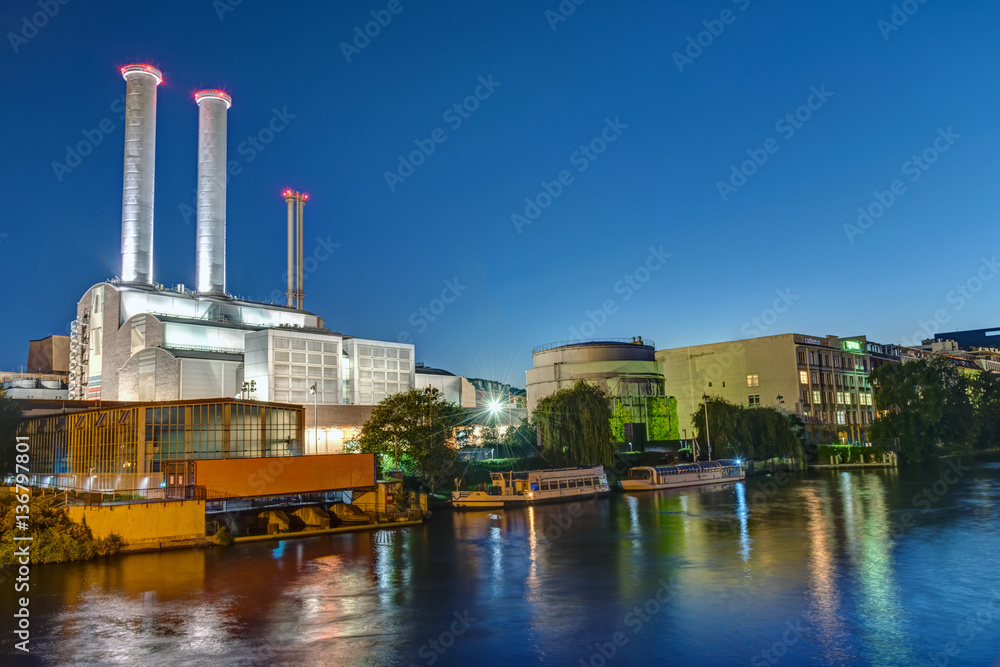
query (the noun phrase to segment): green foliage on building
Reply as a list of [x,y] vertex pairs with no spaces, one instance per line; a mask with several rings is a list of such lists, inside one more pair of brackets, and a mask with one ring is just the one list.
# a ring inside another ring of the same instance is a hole
[[650,396],[630,397],[613,397],[610,421],[613,436],[616,442],[625,442],[625,423],[646,423],[648,440],[657,441],[676,440],[680,438],[677,411],[677,400],[673,397]]
[[612,414],[610,418],[610,422],[613,436],[617,442],[625,442],[625,423],[631,423],[635,420],[632,412],[621,399],[613,399]]
[[560,390],[541,400],[532,415],[532,421],[537,425],[541,440],[542,456],[554,466],[596,465],[600,464],[610,467],[614,461],[614,450],[611,425],[611,401],[603,389],[580,380],[573,387]]

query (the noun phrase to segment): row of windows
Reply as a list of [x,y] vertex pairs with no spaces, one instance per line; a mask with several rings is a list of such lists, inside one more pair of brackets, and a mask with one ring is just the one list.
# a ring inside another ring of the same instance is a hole
[[400,373],[392,371],[366,370],[359,370],[359,378],[361,381],[370,380],[386,380],[394,382],[399,381],[405,382],[409,384],[409,373]]
[[316,364],[324,364],[330,366],[336,366],[339,362],[336,354],[326,354],[275,350],[274,357],[275,362],[284,362]]
[[387,369],[400,370],[410,370],[410,361],[387,359],[370,359],[362,357],[358,361],[358,368],[364,368]]
[[410,350],[407,348],[381,347],[366,345],[358,345],[358,352],[360,357],[370,357],[396,359],[410,359]]
[[315,352],[321,352],[337,354],[339,345],[335,342],[326,342],[314,340],[309,340],[297,338],[275,337],[274,342],[275,349],[284,350],[288,349]]
[[[851,369],[868,371],[867,359],[863,357],[852,355],[840,355],[834,354],[832,357],[832,367],[837,368]],[[808,365],[817,365],[818,361],[820,366],[831,367],[831,355],[828,353],[822,353],[811,350],[808,353]],[[800,349],[797,353],[798,365],[806,365],[806,352]]]
[[847,425],[860,424],[865,425],[869,424],[873,421],[874,416],[871,412],[863,411],[859,413],[854,411],[849,412],[845,410],[839,410],[835,411],[825,411],[817,412],[813,419],[813,423],[826,424],[833,420],[839,425]]
[[[810,380],[813,385],[819,384],[851,387],[855,386],[855,375],[848,375],[812,372],[803,371],[799,371],[799,376],[800,384],[809,384]],[[857,386],[862,387],[867,385],[867,378],[859,376],[857,380]]]
[[403,384],[380,382],[373,382],[359,381],[359,390],[363,392],[371,392],[387,394],[394,394],[409,391],[409,386],[407,382]]
[[278,364],[274,364],[274,372],[276,381],[279,376],[287,376],[291,375],[294,379],[308,378],[310,383],[317,378],[337,378],[338,375],[336,367],[302,366],[298,365]]
[[[873,405],[873,400],[871,392],[863,392],[856,394],[846,391],[844,392],[836,392],[836,402],[840,404],[850,404]],[[822,403],[825,396],[827,403],[834,403],[834,392],[823,392],[814,390],[812,393],[812,402],[816,404]],[[809,403],[809,394],[805,389],[802,393],[802,398],[804,403]]]
[[543,481],[539,483],[539,491],[580,488],[593,488],[599,484],[596,477],[590,478],[562,480]]

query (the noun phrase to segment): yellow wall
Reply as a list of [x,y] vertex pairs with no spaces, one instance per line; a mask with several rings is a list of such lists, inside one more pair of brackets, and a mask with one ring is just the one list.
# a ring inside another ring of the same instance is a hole
[[205,528],[205,502],[192,500],[96,507],[74,506],[68,508],[70,518],[77,522],[86,521],[95,538],[103,538],[114,532],[124,537],[128,544],[126,550],[149,548],[172,545],[181,542],[203,541]]

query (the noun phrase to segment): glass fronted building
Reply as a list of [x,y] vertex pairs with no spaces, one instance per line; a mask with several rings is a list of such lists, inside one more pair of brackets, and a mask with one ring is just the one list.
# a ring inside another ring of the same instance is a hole
[[81,490],[155,489],[169,481],[169,474],[186,472],[193,461],[211,459],[278,457],[304,455],[304,408],[297,405],[221,399],[145,403],[26,418],[20,423],[19,435],[28,438],[31,459],[30,471],[36,485]]

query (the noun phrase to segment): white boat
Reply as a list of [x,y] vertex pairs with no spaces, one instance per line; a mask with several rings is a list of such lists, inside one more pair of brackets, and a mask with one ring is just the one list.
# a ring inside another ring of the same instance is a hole
[[456,491],[452,493],[452,506],[457,509],[486,509],[512,507],[551,502],[559,502],[608,494],[610,490],[603,466],[598,466],[513,472],[491,472],[491,487],[486,491]]
[[620,480],[623,490],[630,491],[675,488],[742,480],[746,477],[740,459],[724,459],[722,460],[667,466],[645,467],[635,467],[630,469],[627,478]]

